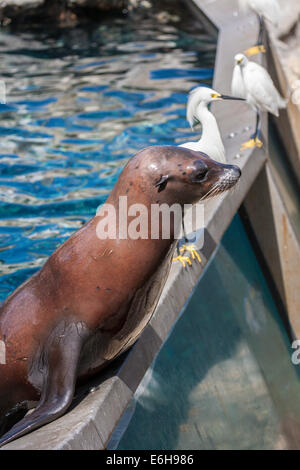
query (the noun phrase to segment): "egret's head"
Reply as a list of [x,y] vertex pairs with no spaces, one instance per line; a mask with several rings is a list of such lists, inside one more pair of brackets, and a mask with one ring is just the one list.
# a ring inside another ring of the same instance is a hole
[[226,100],[240,100],[245,101],[241,98],[239,98],[225,95],[218,92],[213,89],[205,87],[197,87],[190,92],[188,100],[187,109],[187,119],[192,128],[199,120],[197,114],[198,106],[203,106],[207,107],[211,103],[215,101]]
[[214,101],[216,101],[226,99],[230,99],[230,97],[225,96],[218,92],[213,89],[205,87],[197,87],[191,91],[189,97],[189,101],[195,98],[199,105],[201,103],[208,104]]
[[202,102],[206,104],[208,104],[212,102],[213,101],[220,100],[222,95],[216,91],[210,88],[204,87],[197,87],[197,88],[191,91],[190,96],[191,97],[195,95],[197,96],[197,100],[199,103]]
[[239,65],[240,67],[244,67],[248,62],[248,61],[247,57],[243,54],[237,54],[234,59],[235,63],[235,65]]

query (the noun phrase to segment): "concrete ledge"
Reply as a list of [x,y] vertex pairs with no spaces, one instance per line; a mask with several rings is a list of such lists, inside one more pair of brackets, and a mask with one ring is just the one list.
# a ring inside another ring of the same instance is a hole
[[[266,160],[266,153],[264,149],[247,151],[240,155],[239,149],[242,142],[248,139],[251,133],[249,122],[254,129],[255,114],[246,104],[237,102],[215,103],[214,112],[220,125],[229,161],[242,167],[243,174],[238,189],[216,200],[208,201],[206,209],[206,226],[204,247],[201,251],[203,261],[202,265],[194,263],[192,267],[184,269],[179,262],[173,264],[168,280],[153,318],[137,342],[120,362],[117,371],[108,371],[105,376],[94,378],[94,389],[63,417],[22,438],[7,445],[2,449],[104,449],[114,428],[164,340],[176,321],[182,308],[190,296],[202,273],[204,268],[264,164]],[[244,17],[236,16],[237,8],[237,0],[194,0],[189,2],[200,17],[210,24],[210,27],[219,31],[214,81],[214,88],[224,93],[229,92],[231,80],[234,55],[254,43],[257,32],[257,26],[254,16]],[[263,135],[267,140],[267,119],[263,124]]]

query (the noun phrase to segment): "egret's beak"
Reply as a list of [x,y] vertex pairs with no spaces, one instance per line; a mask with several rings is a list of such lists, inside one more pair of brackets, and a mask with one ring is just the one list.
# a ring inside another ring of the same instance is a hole
[[238,59],[237,62],[238,65],[242,63],[243,59],[241,58],[242,59]]
[[234,97],[226,95],[220,95],[220,98],[223,100],[232,100],[247,101],[244,98]]

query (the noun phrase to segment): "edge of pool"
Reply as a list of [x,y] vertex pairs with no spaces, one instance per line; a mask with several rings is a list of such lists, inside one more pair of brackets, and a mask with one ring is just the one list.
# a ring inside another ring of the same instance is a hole
[[[135,344],[125,357],[117,372],[107,376],[71,410],[59,419],[3,447],[2,449],[53,450],[98,450],[105,449],[112,433],[144,375],[179,316],[181,311],[198,282],[207,263],[213,254],[224,233],[257,177],[263,168],[267,158],[267,144],[261,149],[248,150],[240,154],[240,146],[243,141],[247,140],[255,123],[255,113],[244,103],[238,102],[215,103],[213,109],[220,126],[228,161],[241,167],[243,174],[237,190],[207,204],[206,214],[205,245],[201,251],[202,265],[194,262],[191,268],[183,268],[180,263],[174,263],[158,305],[151,321]],[[197,15],[218,38],[217,50],[213,85],[215,89],[224,93],[229,93],[233,66],[233,58],[235,54],[245,49],[255,42],[258,26],[254,15],[243,16],[238,13],[237,0],[189,0],[188,5],[191,9],[191,14]],[[262,127],[263,138],[267,143],[268,132],[268,119],[265,115]],[[260,56],[258,60],[265,61],[266,57]]]

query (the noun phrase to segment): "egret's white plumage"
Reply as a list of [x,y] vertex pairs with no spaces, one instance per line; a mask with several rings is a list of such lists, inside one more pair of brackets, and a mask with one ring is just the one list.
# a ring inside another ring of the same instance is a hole
[[231,89],[232,94],[236,96],[241,97],[245,99],[247,98],[247,93],[244,81],[242,68],[238,66],[238,65],[235,60],[235,65],[234,67],[232,80]]
[[286,107],[288,100],[281,97],[275,86],[271,77],[264,67],[252,61],[249,61],[245,55],[241,54],[237,54],[235,57],[235,64],[232,81],[232,93],[236,96],[242,97],[256,110],[269,112],[276,116],[280,115],[278,110]]
[[278,0],[239,0],[239,7],[242,11],[246,12],[248,10],[252,10],[259,16],[269,21],[274,25],[278,25],[280,20],[280,16],[281,12],[280,7]]
[[203,152],[207,154],[213,159],[226,164],[225,150],[216,119],[213,114],[209,111],[208,106],[210,102],[222,99],[221,95],[212,89],[204,87],[198,87],[190,92],[187,107],[187,119],[192,128],[196,122],[200,122],[202,126],[202,134],[200,140],[195,142],[188,142],[181,145],[180,146],[191,150]]

